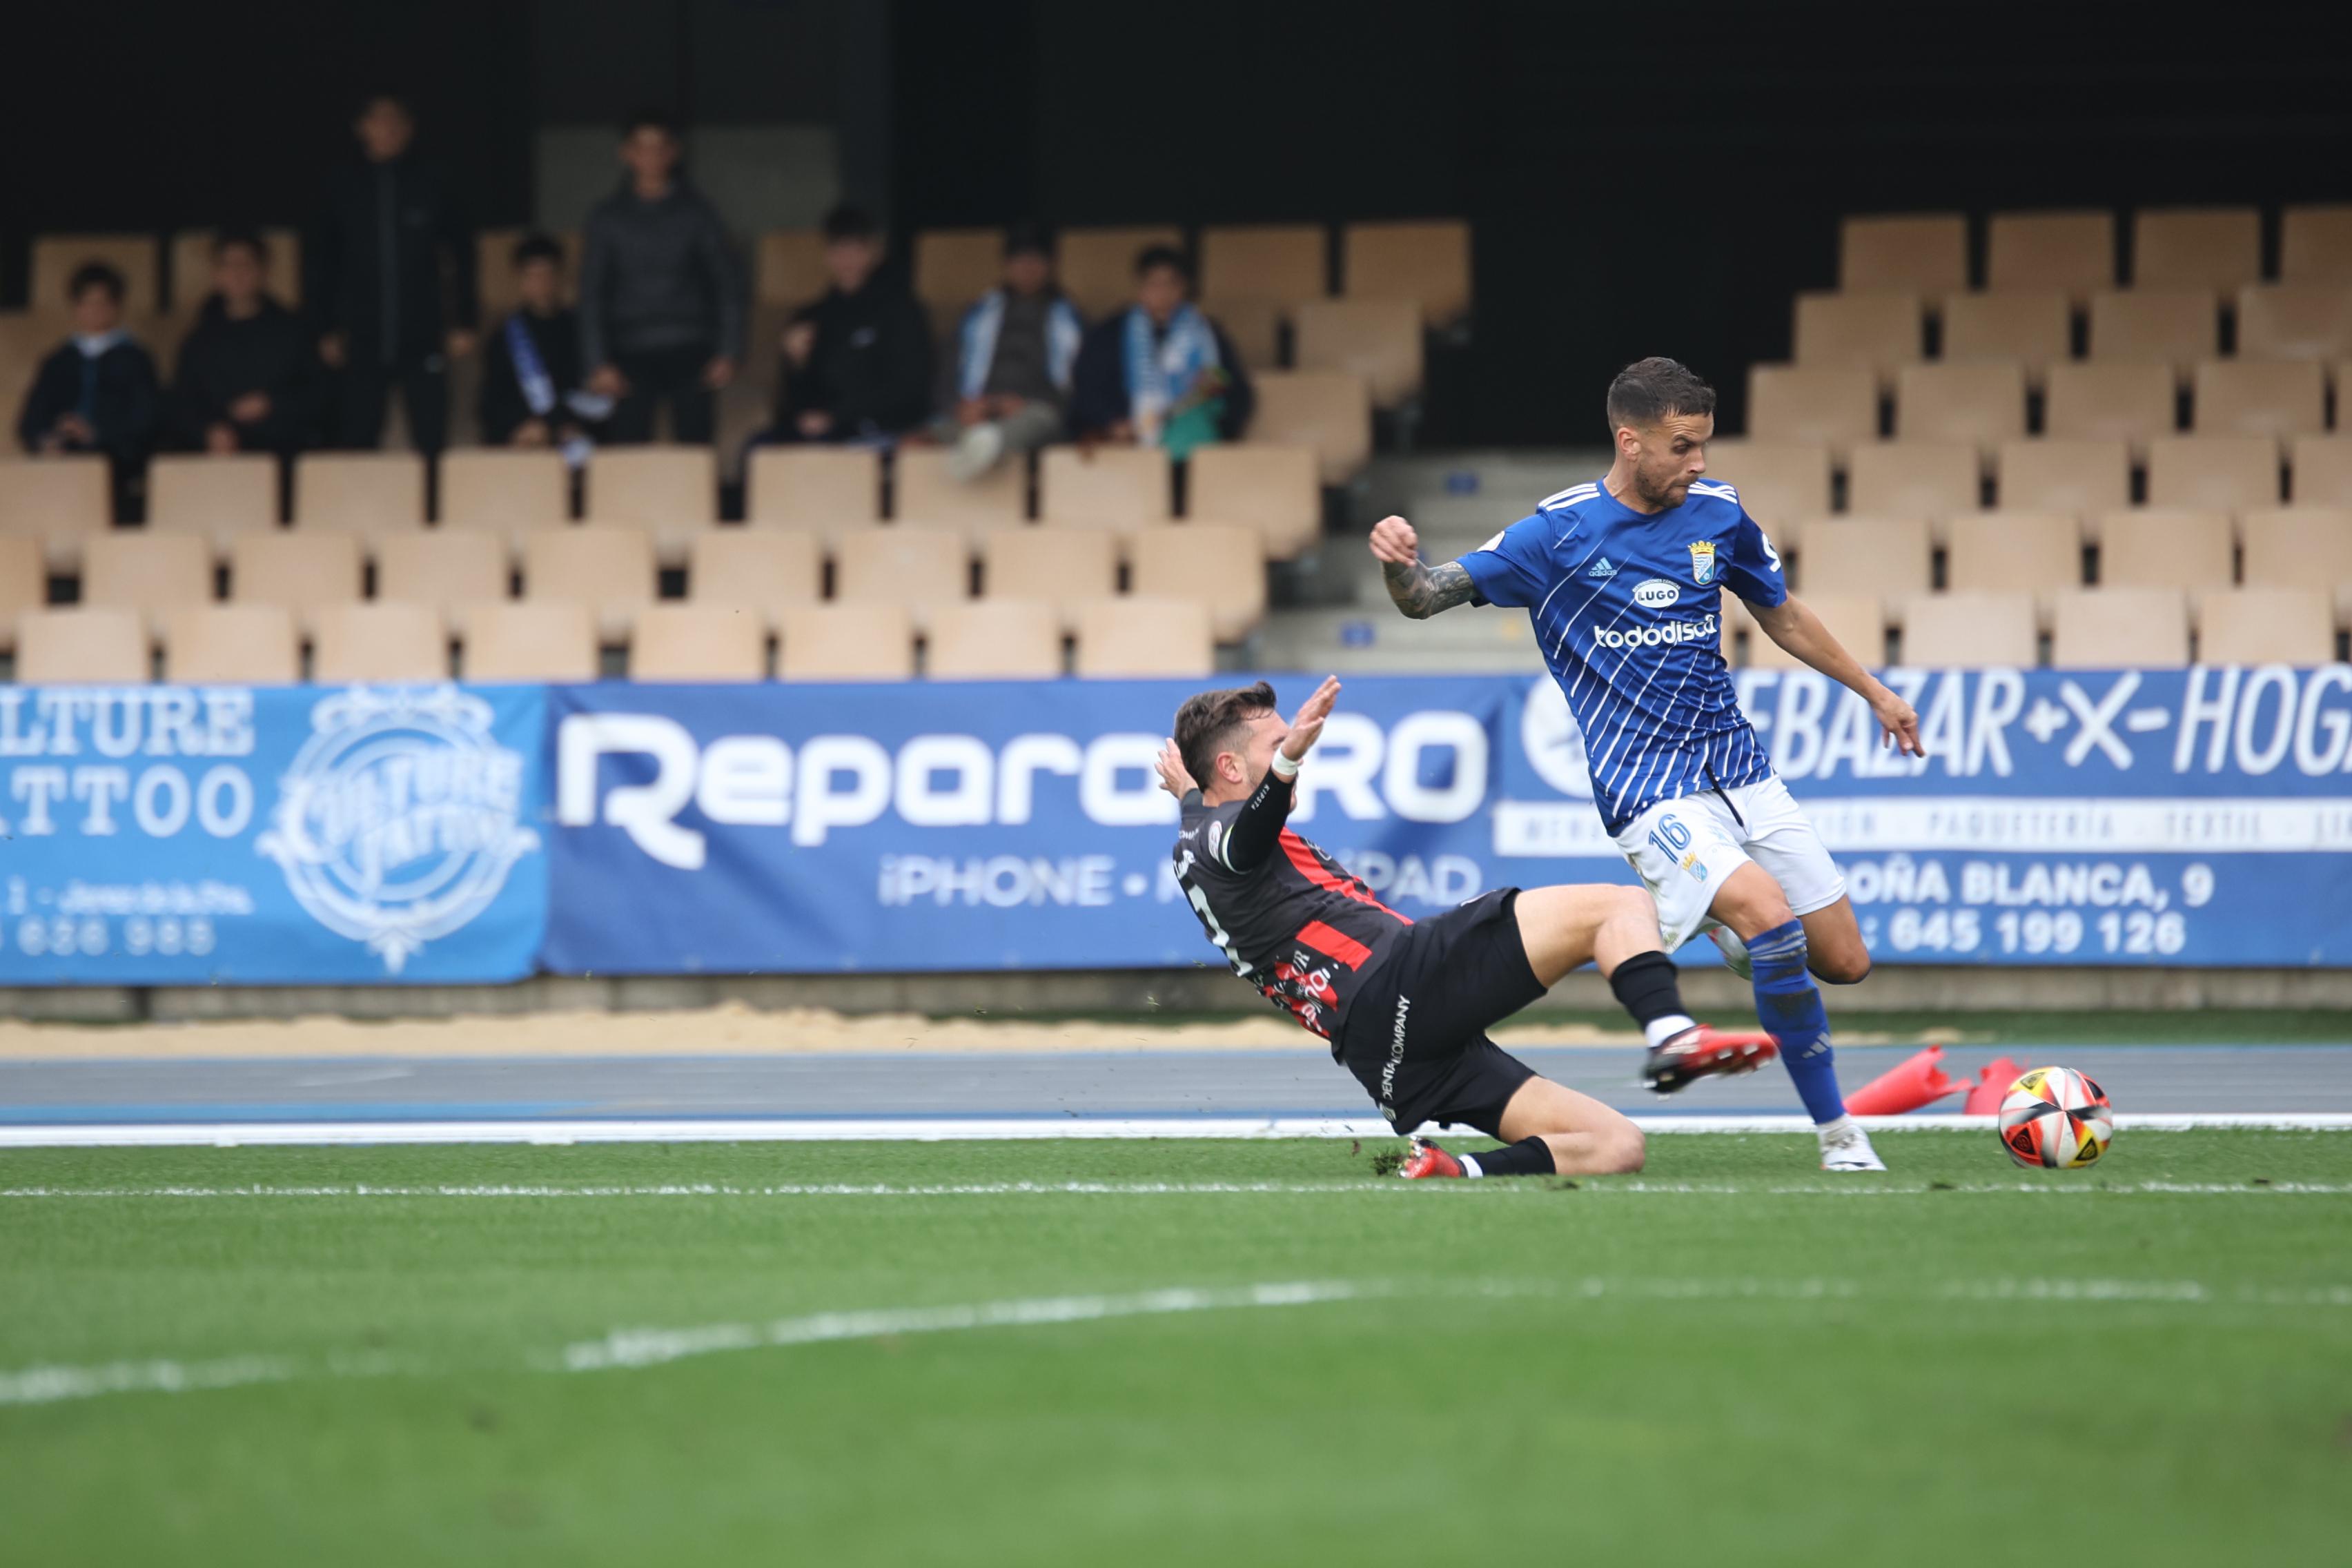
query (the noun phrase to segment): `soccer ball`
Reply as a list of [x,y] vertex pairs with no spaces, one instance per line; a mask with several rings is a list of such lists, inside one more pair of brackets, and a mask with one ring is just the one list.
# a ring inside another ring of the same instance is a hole
[[2097,1082],[2073,1069],[2056,1067],[2031,1069],[2017,1079],[2007,1091],[1998,1117],[2002,1146],[2019,1165],[2071,1170],[2092,1164],[2105,1152],[2112,1136],[2112,1108]]

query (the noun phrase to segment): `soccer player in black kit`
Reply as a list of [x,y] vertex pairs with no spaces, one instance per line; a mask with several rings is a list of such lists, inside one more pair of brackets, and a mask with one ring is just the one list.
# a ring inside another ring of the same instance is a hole
[[1181,803],[1175,874],[1209,937],[1241,976],[1328,1045],[1402,1133],[1431,1121],[1471,1125],[1507,1147],[1458,1157],[1416,1136],[1399,1173],[1406,1178],[1633,1172],[1643,1165],[1643,1136],[1629,1119],[1596,1100],[1546,1079],[1495,1045],[1484,1031],[1537,1000],[1572,969],[1594,961],[1651,1044],[1644,1078],[1664,1093],[1704,1075],[1751,1071],[1778,1054],[1771,1035],[1719,1033],[1685,1014],[1649,895],[1642,888],[1605,884],[1495,889],[1419,922],[1384,906],[1370,889],[1286,825],[1297,776],[1341,689],[1332,677],[1285,724],[1269,685],[1201,693],[1184,702],[1158,765],[1161,782]]

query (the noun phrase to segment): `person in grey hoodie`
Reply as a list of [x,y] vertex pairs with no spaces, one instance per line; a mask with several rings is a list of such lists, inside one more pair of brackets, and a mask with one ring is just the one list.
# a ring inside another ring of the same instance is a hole
[[587,222],[580,302],[581,361],[589,367],[588,391],[614,401],[606,439],[623,443],[652,440],[657,404],[667,401],[674,440],[709,443],[715,436],[714,394],[733,381],[743,352],[746,306],[742,276],[716,209],[677,172],[681,145],[676,127],[665,115],[645,112],[626,126],[619,154],[629,174],[619,189],[592,210]]

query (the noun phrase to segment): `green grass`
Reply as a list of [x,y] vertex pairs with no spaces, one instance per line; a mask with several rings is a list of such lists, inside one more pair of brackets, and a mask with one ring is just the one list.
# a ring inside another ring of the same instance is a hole
[[[2013,1171],[1987,1133],[1884,1136],[1894,1174],[1859,1181],[1821,1176],[1806,1138],[1660,1135],[1637,1182],[1374,1184],[1369,1144],[1202,1142],[13,1152],[0,1155],[0,1189],[88,1189],[115,1195],[0,1196],[0,1386],[27,1367],[276,1356],[285,1382],[0,1405],[0,1559],[20,1563],[1307,1563],[1507,1557],[1623,1564],[2009,1562],[2041,1555],[2121,1563],[2342,1563],[2352,1460],[2352,1134],[2125,1132],[2102,1167],[2072,1176]],[[761,1323],[804,1314],[1296,1281],[1350,1282],[1358,1299],[727,1350],[625,1371],[548,1371],[560,1348],[620,1329]],[[1273,1183],[1279,1191],[793,1195],[757,1190],[792,1184],[983,1184]],[[732,1186],[697,1195],[355,1195],[354,1185]],[[166,1187],[335,1186],[336,1195],[158,1195]]]

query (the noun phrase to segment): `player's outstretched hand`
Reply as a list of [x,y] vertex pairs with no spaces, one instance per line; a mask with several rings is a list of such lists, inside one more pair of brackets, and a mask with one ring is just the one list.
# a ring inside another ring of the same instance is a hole
[[1927,754],[1920,739],[1917,716],[1911,704],[1882,684],[1870,700],[1873,711],[1882,729],[1882,744],[1895,747],[1900,754],[1925,759]]
[[1180,801],[1197,786],[1185,765],[1176,742],[1171,738],[1166,741],[1156,761],[1156,767],[1161,786]]
[[1418,542],[1416,531],[1402,516],[1391,515],[1376,524],[1370,535],[1370,547],[1375,557],[1385,563],[1412,565],[1418,558]]
[[1341,686],[1336,676],[1331,676],[1301,705],[1291,721],[1288,734],[1279,750],[1294,763],[1301,761],[1318,738],[1325,722],[1335,706]]

